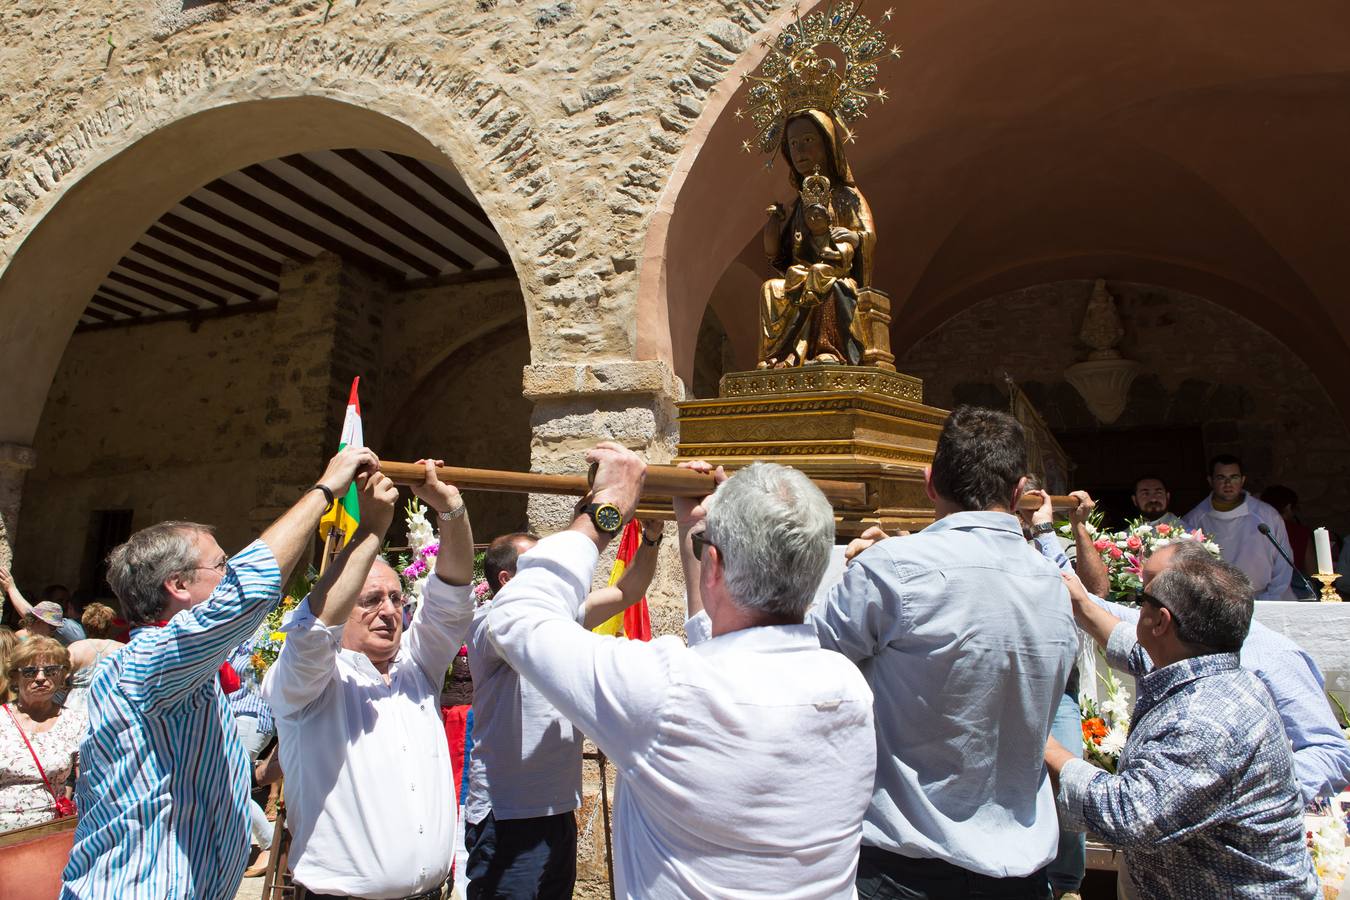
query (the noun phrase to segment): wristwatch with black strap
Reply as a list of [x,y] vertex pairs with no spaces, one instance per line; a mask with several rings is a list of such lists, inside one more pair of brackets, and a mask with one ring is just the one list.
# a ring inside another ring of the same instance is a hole
[[588,516],[593,525],[600,534],[612,537],[620,532],[624,523],[623,514],[618,507],[610,503],[596,503],[592,502],[581,507],[580,512]]

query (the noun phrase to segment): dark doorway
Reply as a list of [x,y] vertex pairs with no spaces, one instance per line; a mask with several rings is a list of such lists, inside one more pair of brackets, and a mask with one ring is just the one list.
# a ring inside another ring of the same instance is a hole
[[1204,443],[1200,427],[1181,428],[1138,428],[1056,432],[1055,436],[1076,466],[1072,476],[1073,488],[1088,491],[1106,511],[1108,525],[1115,527],[1138,515],[1131,498],[1136,479],[1148,475],[1161,478],[1172,494],[1171,511],[1183,516],[1206,495]]
[[86,548],[85,566],[81,583],[85,603],[91,600],[113,597],[112,591],[106,580],[108,554],[131,536],[133,511],[128,509],[97,510],[92,513]]

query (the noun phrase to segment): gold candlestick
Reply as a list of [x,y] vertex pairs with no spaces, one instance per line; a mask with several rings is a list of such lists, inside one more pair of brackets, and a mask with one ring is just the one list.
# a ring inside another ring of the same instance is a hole
[[1312,576],[1322,583],[1323,587],[1320,597],[1320,602],[1342,602],[1342,599],[1338,592],[1334,589],[1333,584],[1340,577],[1336,574],[1325,574],[1319,573]]

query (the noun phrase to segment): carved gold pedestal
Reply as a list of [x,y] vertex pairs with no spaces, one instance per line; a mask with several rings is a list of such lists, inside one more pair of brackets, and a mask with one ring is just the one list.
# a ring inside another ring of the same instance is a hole
[[947,411],[923,405],[921,380],[873,366],[809,366],[800,368],[730,373],[721,378],[719,399],[681,402],[678,459],[704,459],[712,463],[740,467],[757,460],[791,465],[814,477],[866,483],[869,498],[866,510],[838,510],[840,535],[856,535],[873,523],[889,530],[922,527],[932,521],[932,507],[923,490],[923,467],[930,463]]

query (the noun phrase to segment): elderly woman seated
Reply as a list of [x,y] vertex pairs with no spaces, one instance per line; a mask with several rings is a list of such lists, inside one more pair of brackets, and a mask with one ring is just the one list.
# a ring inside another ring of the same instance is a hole
[[68,651],[58,641],[47,637],[31,637],[12,647],[5,664],[8,680],[7,700],[0,715],[0,831],[26,827],[51,820],[72,809],[67,782],[72,782],[78,748],[88,723],[84,711],[66,710],[55,699],[67,685],[70,662]]

